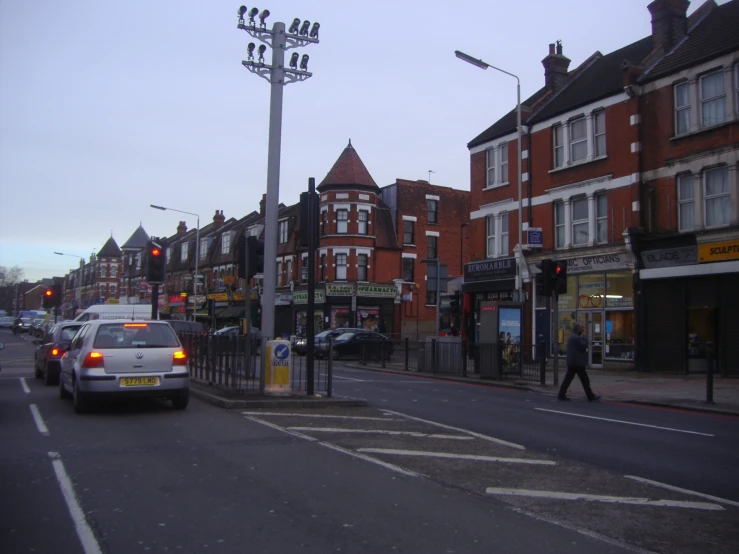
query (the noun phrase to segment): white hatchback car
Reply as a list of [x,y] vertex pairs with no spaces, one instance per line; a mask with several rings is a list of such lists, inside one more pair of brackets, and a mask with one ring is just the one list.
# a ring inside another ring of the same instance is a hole
[[171,399],[175,409],[186,409],[189,398],[189,374],[186,354],[177,336],[166,321],[95,320],[86,323],[79,329],[62,358],[59,385],[60,398],[72,397],[75,411],[79,413],[89,410],[92,399],[116,397],[161,397]]

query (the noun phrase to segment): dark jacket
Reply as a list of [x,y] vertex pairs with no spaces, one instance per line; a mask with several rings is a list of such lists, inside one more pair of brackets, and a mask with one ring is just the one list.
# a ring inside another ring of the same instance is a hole
[[566,350],[566,360],[568,366],[579,366],[584,367],[588,365],[588,357],[587,353],[588,341],[586,338],[573,332],[569,337]]

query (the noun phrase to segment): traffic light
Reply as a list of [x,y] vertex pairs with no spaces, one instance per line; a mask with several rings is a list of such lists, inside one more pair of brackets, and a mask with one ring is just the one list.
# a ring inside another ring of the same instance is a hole
[[453,313],[461,313],[462,299],[462,293],[459,289],[450,296],[449,303],[450,308]]
[[44,290],[43,301],[43,308],[46,310],[50,309],[54,306],[53,301],[53,291],[50,287]]
[[166,257],[161,245],[151,240],[147,241],[146,266],[146,281],[149,283],[164,283],[165,279]]
[[556,267],[556,263],[551,259],[543,259],[535,265],[542,271],[538,277],[537,286],[537,295],[551,297],[553,292],[554,282],[553,275],[555,275]]
[[264,272],[264,240],[261,240],[254,236],[249,236],[247,239],[247,246],[248,268],[249,268],[247,278],[251,279],[256,274],[260,274]]
[[557,294],[567,294],[567,261],[555,261],[554,278],[555,281],[553,285],[553,290],[557,292]]

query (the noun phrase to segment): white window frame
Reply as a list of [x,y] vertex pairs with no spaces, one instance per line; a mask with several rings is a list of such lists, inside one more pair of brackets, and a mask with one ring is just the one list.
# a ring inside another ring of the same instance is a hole
[[552,125],[553,156],[553,165],[555,169],[558,168],[564,167],[565,163],[564,126],[562,124]]
[[363,235],[368,235],[369,215],[369,210],[359,209],[358,212],[358,234]]
[[[404,282],[415,282],[415,258],[407,257],[402,257],[402,276]],[[405,279],[406,275],[406,265],[410,266],[411,279],[409,280]]]
[[[432,224],[438,224],[439,203],[439,199],[426,198],[427,210],[427,223]],[[433,221],[429,214],[434,214]],[[432,202],[433,204],[434,210],[431,210]]]
[[[587,152],[588,134],[586,117],[582,116],[571,120],[568,124],[569,150],[569,159],[573,164],[586,161],[587,159]],[[585,153],[581,158],[575,159],[574,152],[574,147],[582,143],[585,145]],[[584,132],[584,137],[578,139],[574,139],[573,129],[575,125],[581,125],[582,125]]]
[[[348,216],[349,210],[342,208],[336,210],[336,234],[348,234]],[[342,220],[342,216],[344,216]]]
[[[726,122],[727,118],[726,89],[725,78],[723,69],[719,69],[700,76],[698,86],[701,109],[700,115],[701,119],[701,127],[710,127],[722,124]],[[704,123],[703,105],[717,101],[723,98],[724,110],[724,119],[719,122],[708,124]],[[718,74],[720,77],[720,81],[723,87],[723,93],[709,98],[703,98],[703,81],[707,78],[716,76]]]
[[282,267],[283,263],[282,260],[277,260],[276,263],[276,286],[279,286],[278,287],[283,285],[283,280]]
[[[566,213],[565,215],[566,205],[562,201],[553,203],[554,211],[554,236],[555,248],[560,249],[566,247]],[[559,235],[558,230],[562,230],[562,236],[561,245],[559,242]],[[561,221],[560,218],[560,211],[561,213]]]
[[230,252],[232,236],[230,232],[222,233],[221,252],[223,254],[227,254]]
[[[366,254],[362,253],[357,255],[357,281],[368,281],[368,266],[369,256]],[[363,271],[364,275],[361,275]]]
[[108,293],[110,298],[116,298],[116,285],[114,284],[109,284],[109,288]]
[[509,183],[509,153],[508,144],[509,143],[505,142],[500,145],[500,184],[505,185]]
[[[607,151],[606,150],[607,146],[606,139],[606,130],[605,109],[595,111],[592,115],[593,137],[593,150],[595,158],[606,156]],[[598,125],[599,119],[602,123],[602,128],[601,132],[598,132]],[[598,139],[602,136],[602,146],[599,147]]]
[[[486,150],[486,155],[487,171],[486,176],[487,188],[495,186],[496,182],[497,153],[497,150],[494,146]],[[490,162],[492,157],[492,163]]]
[[180,261],[185,263],[188,259],[188,242],[184,240],[181,244],[181,256]]
[[284,244],[288,242],[288,220],[283,220],[278,222],[278,244]]
[[[335,279],[338,281],[346,281],[347,279],[348,257],[347,253],[335,253]],[[343,264],[339,262],[343,259]],[[339,271],[341,267],[343,270]],[[343,276],[341,275],[343,272]]]
[[[405,220],[403,222],[404,227],[403,232],[403,245],[415,245],[415,221]],[[406,237],[406,233],[405,226],[410,223],[411,231],[411,242],[405,242]]]
[[509,213],[505,212],[500,215],[500,231],[499,256],[507,256],[509,253]]
[[[729,214],[728,220],[725,222],[709,224],[708,219],[709,212],[708,207],[708,201],[714,201],[721,198],[725,198],[725,204],[730,206],[731,198],[731,186],[728,166],[720,166],[703,171],[702,180],[703,204],[704,223],[706,228],[714,228],[725,227],[731,223],[731,215]],[[719,171],[723,171],[727,172],[727,178],[728,188],[727,192],[709,196],[707,193],[707,183],[709,175]]]
[[200,241],[200,247],[199,256],[200,260],[202,260],[206,258],[208,249],[207,246],[208,239],[207,238],[201,238]]
[[[690,132],[691,110],[692,110],[691,101],[691,84],[687,80],[674,85],[673,93],[674,101],[674,123],[675,135],[681,135]],[[687,97],[687,104],[683,105],[678,105],[678,90],[684,87],[688,90]],[[683,129],[680,128],[679,120],[679,114],[682,112],[687,112],[687,118],[686,127]]]
[[491,215],[486,216],[486,258],[492,258],[496,255],[495,248],[496,235],[495,222],[495,216],[491,214]]
[[111,278],[116,278],[117,276],[117,264],[111,264]]
[[290,258],[286,260],[286,280],[288,284],[292,279],[292,258]]
[[[439,237],[435,235],[427,235],[427,254],[429,259],[433,259],[438,257]],[[434,256],[430,256],[430,245],[432,241],[434,244]]]
[[[595,215],[594,213],[595,221],[595,237],[593,237],[594,242],[603,244],[604,243],[608,243],[608,197],[606,192],[602,192],[595,195]],[[605,197],[605,209],[603,214],[600,213],[600,199]],[[605,236],[604,240],[600,240],[601,235],[600,230],[602,224],[605,229]]]
[[[590,217],[589,202],[587,197],[577,197],[572,199],[571,204],[572,215],[571,230],[572,242],[573,246],[579,246],[586,245],[590,242],[591,238],[589,235],[589,221]],[[587,211],[587,213],[584,219],[575,219],[575,205],[581,202],[585,204]],[[578,241],[576,229],[581,227],[584,225],[587,230],[585,240]]]

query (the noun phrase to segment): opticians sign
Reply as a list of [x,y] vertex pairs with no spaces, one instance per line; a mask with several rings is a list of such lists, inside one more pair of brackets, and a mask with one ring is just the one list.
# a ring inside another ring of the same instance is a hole
[[608,271],[629,268],[626,253],[613,253],[608,254],[578,257],[566,260],[568,274],[574,274],[604,271]]
[[729,260],[739,259],[739,240],[733,240],[724,242],[701,244],[698,247],[698,259],[699,263],[706,263]]

